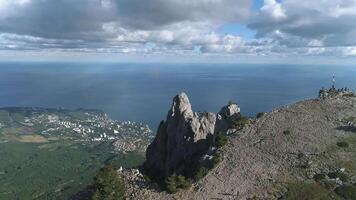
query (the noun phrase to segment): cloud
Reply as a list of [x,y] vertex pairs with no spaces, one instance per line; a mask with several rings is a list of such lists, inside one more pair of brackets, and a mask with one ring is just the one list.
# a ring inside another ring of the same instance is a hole
[[161,50],[167,52],[179,52],[193,51],[198,46],[208,45],[221,40],[223,36],[219,35],[214,32],[220,26],[228,22],[236,23],[246,20],[250,14],[251,0],[144,0],[37,0],[0,0],[0,49],[34,50],[49,49],[63,51],[71,50],[75,51],[122,52],[153,52]]
[[[349,57],[356,56],[355,50],[356,42],[356,0],[329,0],[311,1],[289,0],[264,0],[263,6],[257,11],[251,10],[252,0],[74,0],[0,0],[0,50],[42,51],[46,50],[66,52],[128,53],[157,54],[177,54],[235,55],[239,54],[261,56],[334,56]],[[239,35],[223,34],[218,31],[223,25],[236,23],[247,27],[257,32],[255,38],[244,38]]]
[[[354,36],[356,32],[356,0],[329,0],[311,1],[285,0],[278,2],[275,0],[265,0],[265,4],[258,13],[254,16],[249,24],[250,28],[257,30],[257,37],[264,37],[273,35],[277,31],[286,35],[287,36],[298,37],[302,40],[316,40],[321,41],[326,46],[348,46],[356,45],[356,39]],[[302,42],[300,46],[305,45]]]
[[249,7],[252,0],[194,0],[196,1],[185,0],[79,0],[0,0],[0,10],[2,14],[0,18],[0,31],[6,33],[21,34],[47,38],[66,39],[101,40],[110,39],[116,37],[117,32],[108,32],[108,27],[121,32],[128,31],[140,31],[163,30],[175,24],[204,22],[216,25],[230,21],[236,22],[246,18],[249,14]]

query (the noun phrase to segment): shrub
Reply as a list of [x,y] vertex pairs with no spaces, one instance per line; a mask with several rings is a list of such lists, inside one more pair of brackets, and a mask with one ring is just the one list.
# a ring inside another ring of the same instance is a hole
[[347,142],[341,141],[343,142],[337,142],[337,146],[344,148],[347,148],[349,146]]
[[236,115],[236,116],[231,117],[230,121],[231,127],[232,128],[240,130],[244,128],[244,127],[248,122],[248,118],[246,117],[244,117],[240,115]]
[[287,130],[283,131],[283,134],[286,135],[290,135],[291,131],[290,133],[290,130]]
[[313,177],[315,181],[319,182],[320,181],[324,179],[325,179],[325,174],[315,174]]
[[330,172],[329,174],[328,172],[328,177],[334,179],[339,178],[341,181],[346,182],[349,180],[349,177],[345,174],[341,172]]
[[336,172],[329,172],[328,175],[328,177],[332,179],[336,179],[338,177],[338,173]]
[[323,187],[330,191],[334,189],[336,185],[337,184],[333,181],[322,180],[321,182],[320,182]]
[[222,132],[219,132],[217,136],[216,137],[216,146],[220,148],[221,147],[225,146],[227,144],[228,140],[227,135],[226,137],[226,133]]
[[180,188],[181,189],[185,189],[191,187],[192,181],[181,175],[178,175],[174,174],[167,178],[166,183],[166,188],[167,192],[172,194],[178,192]]
[[256,119],[257,117],[257,119],[262,117],[266,114],[264,112],[261,112],[257,113]]
[[344,186],[340,186],[335,189],[335,193],[342,197],[346,199],[356,199],[356,188],[352,186],[348,185],[342,185]]
[[221,161],[220,156],[221,155],[217,154],[213,157],[212,161],[213,165],[213,167],[217,166],[220,162]]
[[204,167],[201,167],[196,171],[195,178],[194,177],[195,181],[199,181],[200,180],[204,177],[205,177],[208,172],[208,169]]
[[305,155],[305,154],[300,152],[300,153],[297,154],[297,158],[300,159],[304,157]]
[[94,194],[92,198],[94,200],[121,200],[125,199],[125,195],[126,189],[124,182],[121,177],[117,174],[117,172],[113,166],[107,166],[102,169],[99,172],[96,176],[94,180],[95,181],[94,186],[95,190]]

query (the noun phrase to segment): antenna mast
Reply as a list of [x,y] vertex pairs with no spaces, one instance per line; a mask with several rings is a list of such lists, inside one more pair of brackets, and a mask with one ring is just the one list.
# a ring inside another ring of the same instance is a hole
[[335,74],[333,74],[332,84],[332,88],[335,89]]

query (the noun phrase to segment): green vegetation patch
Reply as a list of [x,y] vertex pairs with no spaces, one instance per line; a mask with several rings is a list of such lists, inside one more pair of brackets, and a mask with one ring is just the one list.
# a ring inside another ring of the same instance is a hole
[[342,185],[344,186],[340,186],[335,189],[335,193],[344,198],[348,200],[352,200],[356,199],[356,188],[355,186],[347,185]]
[[258,114],[257,112],[256,118],[258,119],[262,117],[267,113],[263,112],[259,112]]
[[339,142],[337,142],[337,146],[342,147],[340,148],[345,148],[349,147],[349,144],[347,142],[343,141]]
[[208,173],[209,171],[209,169],[205,167],[200,167],[196,172],[194,179],[196,181],[198,181],[205,177]]
[[216,145],[219,149],[220,148],[226,145],[228,141],[228,140],[227,136],[225,132],[219,132],[216,137],[216,141],[215,139]]
[[186,189],[192,186],[192,180],[185,177],[181,175],[178,175],[174,174],[167,178],[166,183],[166,188],[167,192],[172,194],[177,192],[181,189]]
[[341,172],[330,172],[329,174],[328,172],[328,177],[332,179],[334,179],[339,178],[341,181],[346,182],[350,179],[349,178],[345,173]]
[[317,183],[291,183],[286,187],[288,188],[288,192],[286,194],[282,199],[285,200],[328,200],[341,199],[336,197],[336,194],[332,191],[328,190],[319,184]]
[[221,162],[221,158],[220,154],[216,154],[216,156],[215,154],[212,160],[213,166],[214,167],[215,167]]
[[99,171],[99,172],[95,177],[95,181],[94,185],[95,191],[92,200],[121,200],[125,199],[126,188],[125,185],[124,181],[122,179],[118,174],[116,170],[113,166],[109,165]]
[[325,174],[315,174],[313,177],[314,180],[318,182],[325,179],[326,175],[325,177]]
[[231,127],[230,128],[236,129],[240,130],[244,128],[244,127],[248,122],[248,118],[240,115],[237,115],[232,117],[228,120],[230,121],[229,123]]
[[356,160],[339,160],[338,163],[339,166],[343,168],[343,167],[345,168],[349,171],[354,175],[356,175]]
[[89,145],[80,144],[69,141],[57,141],[43,144],[12,142],[2,143],[0,146],[0,156],[2,160],[6,160],[6,162],[0,162],[0,199],[12,199],[16,200],[29,199],[66,199],[72,195],[82,190],[93,183],[93,179],[99,169],[106,164],[112,164],[116,166],[131,167],[142,163],[144,157],[136,153],[120,154],[111,153],[110,144],[103,143],[100,145]]
[[346,121],[352,122],[356,122],[356,117],[349,117],[344,119]]
[[0,110],[0,122],[5,123],[10,123],[11,121],[11,119],[9,115],[9,112],[5,110]]

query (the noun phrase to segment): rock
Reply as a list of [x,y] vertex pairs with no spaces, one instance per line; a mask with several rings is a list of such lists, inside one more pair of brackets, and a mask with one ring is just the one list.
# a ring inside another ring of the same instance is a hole
[[237,104],[233,103],[229,103],[229,105],[223,107],[217,115],[217,120],[215,129],[215,133],[217,133],[221,131],[226,131],[229,129],[229,125],[232,117],[236,117],[236,116],[240,115],[240,108]]
[[174,173],[179,174],[187,174],[188,172],[199,159],[201,157],[205,154],[213,143],[214,133],[215,129],[216,117],[213,113],[207,113],[199,114],[192,111],[191,105],[187,96],[184,92],[174,97],[171,108],[168,113],[166,120],[161,122],[158,129],[157,134],[154,140],[147,149],[146,156],[146,161],[144,165],[145,169],[157,176],[164,178]]

